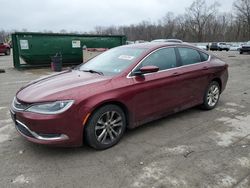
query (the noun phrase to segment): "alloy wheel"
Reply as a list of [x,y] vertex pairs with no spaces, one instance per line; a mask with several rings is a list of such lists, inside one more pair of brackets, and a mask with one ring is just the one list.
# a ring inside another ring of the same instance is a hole
[[211,86],[208,91],[207,98],[207,104],[211,107],[215,106],[217,103],[219,98],[220,90],[218,86],[216,85],[211,85]]
[[97,122],[95,126],[95,135],[98,142],[104,144],[109,144],[114,142],[117,138],[121,134],[123,125],[122,116],[116,111],[108,111],[103,114],[100,117]]

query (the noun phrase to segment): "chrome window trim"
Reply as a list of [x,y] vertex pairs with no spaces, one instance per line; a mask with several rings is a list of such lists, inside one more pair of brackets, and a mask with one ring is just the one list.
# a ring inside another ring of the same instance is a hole
[[[198,49],[194,48],[191,46],[192,47],[186,46],[169,46],[165,47],[162,47],[155,50],[151,52],[140,61],[127,75],[126,78],[133,78],[137,76],[131,76],[132,72],[149,56],[153,53],[159,50],[167,48],[189,48],[197,51],[201,53],[205,53],[204,52]],[[149,73],[143,74],[144,76],[152,74],[155,74],[168,71],[173,70],[184,67],[194,66],[195,65],[209,62],[211,59],[211,55],[207,53],[204,54],[208,55],[208,60],[201,62],[188,65],[184,65],[177,67],[167,69],[159,71],[153,73]]]

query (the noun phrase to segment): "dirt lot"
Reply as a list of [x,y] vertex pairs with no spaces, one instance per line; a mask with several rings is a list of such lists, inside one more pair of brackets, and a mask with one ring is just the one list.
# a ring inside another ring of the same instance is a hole
[[240,55],[236,52],[216,52],[218,56],[224,59],[229,65],[229,80],[227,88],[222,95],[218,107],[211,111],[203,111],[197,108],[191,109],[148,124],[139,128],[127,132],[119,144],[112,148],[104,151],[96,151],[85,146],[81,148],[54,148],[33,144],[27,141],[16,132],[8,111],[10,103],[17,90],[29,81],[52,73],[49,69],[38,69],[19,71],[12,68],[12,58],[7,56],[0,56],[0,68],[5,69],[6,73],[0,73],[0,183],[1,187],[91,187],[95,188],[102,187],[114,188],[121,187],[227,187],[250,187],[250,67],[250,55]]

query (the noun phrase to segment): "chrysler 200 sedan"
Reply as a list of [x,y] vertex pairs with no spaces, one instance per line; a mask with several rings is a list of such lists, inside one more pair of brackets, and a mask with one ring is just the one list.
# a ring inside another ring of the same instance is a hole
[[80,146],[85,141],[90,146],[96,149],[106,149],[118,143],[127,128],[134,128],[143,124],[166,116],[173,113],[198,105],[207,110],[213,109],[217,105],[220,95],[225,88],[228,77],[228,64],[204,51],[186,43],[143,43],[117,47],[105,52],[104,53],[73,69],[31,82],[17,92],[10,109],[16,128],[20,134],[29,140],[36,143],[60,146]]

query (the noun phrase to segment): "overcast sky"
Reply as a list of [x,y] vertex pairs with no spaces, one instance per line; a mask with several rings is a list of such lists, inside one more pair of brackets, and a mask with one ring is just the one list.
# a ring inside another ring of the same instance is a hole
[[[0,0],[0,29],[10,30],[14,29],[21,30],[25,28],[29,31],[37,31],[50,30],[58,33],[61,29],[65,29],[68,31],[76,31],[87,32],[93,30],[95,26],[126,25],[134,24],[144,20],[151,20],[152,22],[156,22],[163,17],[166,13],[170,11],[176,14],[180,14],[184,13],[186,7],[190,6],[193,0]],[[220,11],[227,12],[231,10],[233,0],[216,0],[221,4]],[[210,3],[215,2],[212,0],[206,0]]]

